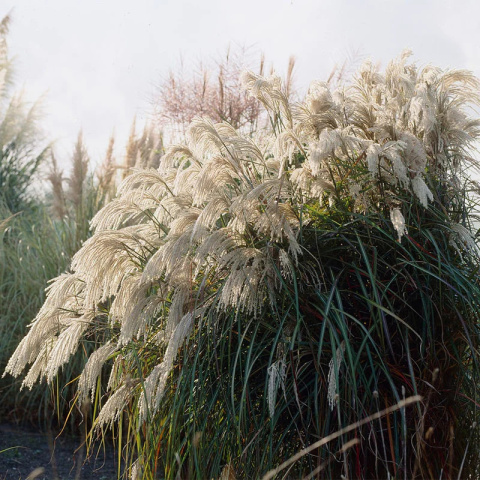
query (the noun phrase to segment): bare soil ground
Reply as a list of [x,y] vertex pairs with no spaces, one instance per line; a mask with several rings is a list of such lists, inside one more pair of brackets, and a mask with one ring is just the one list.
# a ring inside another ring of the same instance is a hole
[[112,446],[96,447],[93,454],[84,462],[85,450],[78,447],[82,444],[81,439],[62,435],[55,439],[54,435],[40,432],[32,429],[11,424],[0,424],[0,480],[114,480],[118,478],[116,463],[116,456]]

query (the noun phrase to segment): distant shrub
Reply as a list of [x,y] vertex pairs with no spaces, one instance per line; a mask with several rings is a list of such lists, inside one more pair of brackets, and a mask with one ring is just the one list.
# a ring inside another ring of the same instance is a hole
[[[187,74],[184,67],[176,71],[170,71],[168,78],[162,80],[158,87],[153,100],[155,122],[160,126],[173,133],[179,133],[183,137],[189,125],[194,118],[200,116],[208,117],[214,122],[227,122],[235,128],[251,133],[264,126],[261,103],[257,98],[248,94],[241,84],[241,73],[248,68],[252,68],[253,61],[247,49],[228,48],[224,56],[213,62],[202,63],[195,69],[193,74]],[[295,61],[291,56],[288,67],[285,92],[288,98],[293,94],[293,72]],[[258,74],[263,76],[265,68],[265,60],[263,54],[257,61]]]

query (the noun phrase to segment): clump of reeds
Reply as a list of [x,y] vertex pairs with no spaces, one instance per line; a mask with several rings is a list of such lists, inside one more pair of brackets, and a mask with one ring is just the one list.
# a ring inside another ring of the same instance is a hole
[[[195,118],[189,126],[185,143],[171,147],[156,169],[138,169],[121,183],[117,196],[92,219],[95,233],[74,256],[71,270],[51,282],[47,299],[7,366],[7,372],[18,376],[30,365],[23,384],[29,388],[44,376],[50,382],[79,347],[96,342],[78,382],[78,401],[94,400],[99,407],[95,430],[114,424],[122,431],[124,415],[128,418],[126,457],[136,478],[181,477],[215,478],[225,471],[247,478],[257,478],[300,450],[337,430],[344,432],[327,445],[299,457],[289,474],[297,478],[318,470],[326,478],[456,478],[462,472],[474,476],[478,473],[477,386],[479,378],[478,283],[479,253],[471,224],[476,203],[467,168],[476,166],[470,155],[479,133],[479,121],[469,116],[469,108],[478,103],[478,80],[467,71],[443,71],[430,65],[420,70],[404,54],[381,72],[367,62],[350,82],[331,91],[328,84],[314,81],[304,101],[293,105],[279,77],[244,73],[242,80],[248,92],[265,106],[272,128],[258,136],[245,135],[228,123]],[[422,404],[365,422],[360,421],[413,395],[422,395]],[[111,370],[107,385],[98,382],[105,366]],[[356,437],[354,448],[342,448]]]
[[163,153],[163,137],[161,133],[151,125],[146,124],[140,137],[138,137],[136,130],[136,119],[134,119],[126,146],[125,156],[123,165],[121,166],[123,179],[131,173],[134,168],[158,168],[161,157]]
[[6,206],[11,212],[15,213],[33,207],[32,178],[43,161],[49,148],[44,139],[39,125],[40,101],[30,106],[26,101],[22,92],[12,93],[13,79],[13,69],[8,53],[7,40],[10,22],[10,16],[6,15],[0,22],[0,203]]

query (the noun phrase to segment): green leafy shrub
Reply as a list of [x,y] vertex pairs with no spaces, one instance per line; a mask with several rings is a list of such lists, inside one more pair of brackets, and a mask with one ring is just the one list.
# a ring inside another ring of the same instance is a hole
[[[288,474],[295,478],[311,474],[331,478],[455,478],[462,474],[478,475],[477,385],[479,380],[478,277],[479,255],[471,224],[476,200],[467,172],[479,122],[467,114],[470,107],[478,102],[478,80],[467,72],[414,67],[403,55],[382,73],[367,63],[348,84],[331,91],[326,83],[314,82],[302,103],[291,105],[279,79],[247,73],[242,77],[247,90],[266,107],[273,128],[252,138],[227,125],[198,118],[190,124],[185,145],[171,147],[157,169],[138,170],[123,181],[116,196],[91,221],[96,232],[73,257],[71,269],[50,285],[47,298],[28,332],[9,361],[6,371],[17,376],[31,363],[23,383],[29,388],[44,376],[50,383],[79,348],[93,349],[78,382],[79,402],[95,401],[97,414],[93,432],[112,424],[121,438],[132,478],[225,477],[258,478],[313,442],[413,395],[422,395],[422,403],[365,423],[292,463]],[[107,385],[98,380],[105,364],[111,372]]]

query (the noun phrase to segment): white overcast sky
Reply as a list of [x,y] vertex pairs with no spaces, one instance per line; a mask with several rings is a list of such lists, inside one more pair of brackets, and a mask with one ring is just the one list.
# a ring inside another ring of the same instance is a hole
[[480,2],[461,0],[201,0],[0,0],[0,17],[10,12],[13,18],[9,39],[10,54],[14,56],[17,83],[32,99],[44,94],[45,127],[51,139],[56,139],[59,156],[67,162],[78,131],[83,128],[85,140],[93,160],[98,163],[103,157],[110,134],[115,129],[117,142],[124,145],[134,114],[142,121],[148,114],[154,85],[183,59],[187,65],[222,54],[229,44],[244,45],[264,54],[279,72],[284,71],[290,56],[295,55],[297,59],[295,78],[297,87],[305,89],[312,79],[325,79],[335,64],[341,64],[354,50],[383,65],[406,48],[412,49],[418,65],[430,63],[445,67],[470,69],[480,76]]

